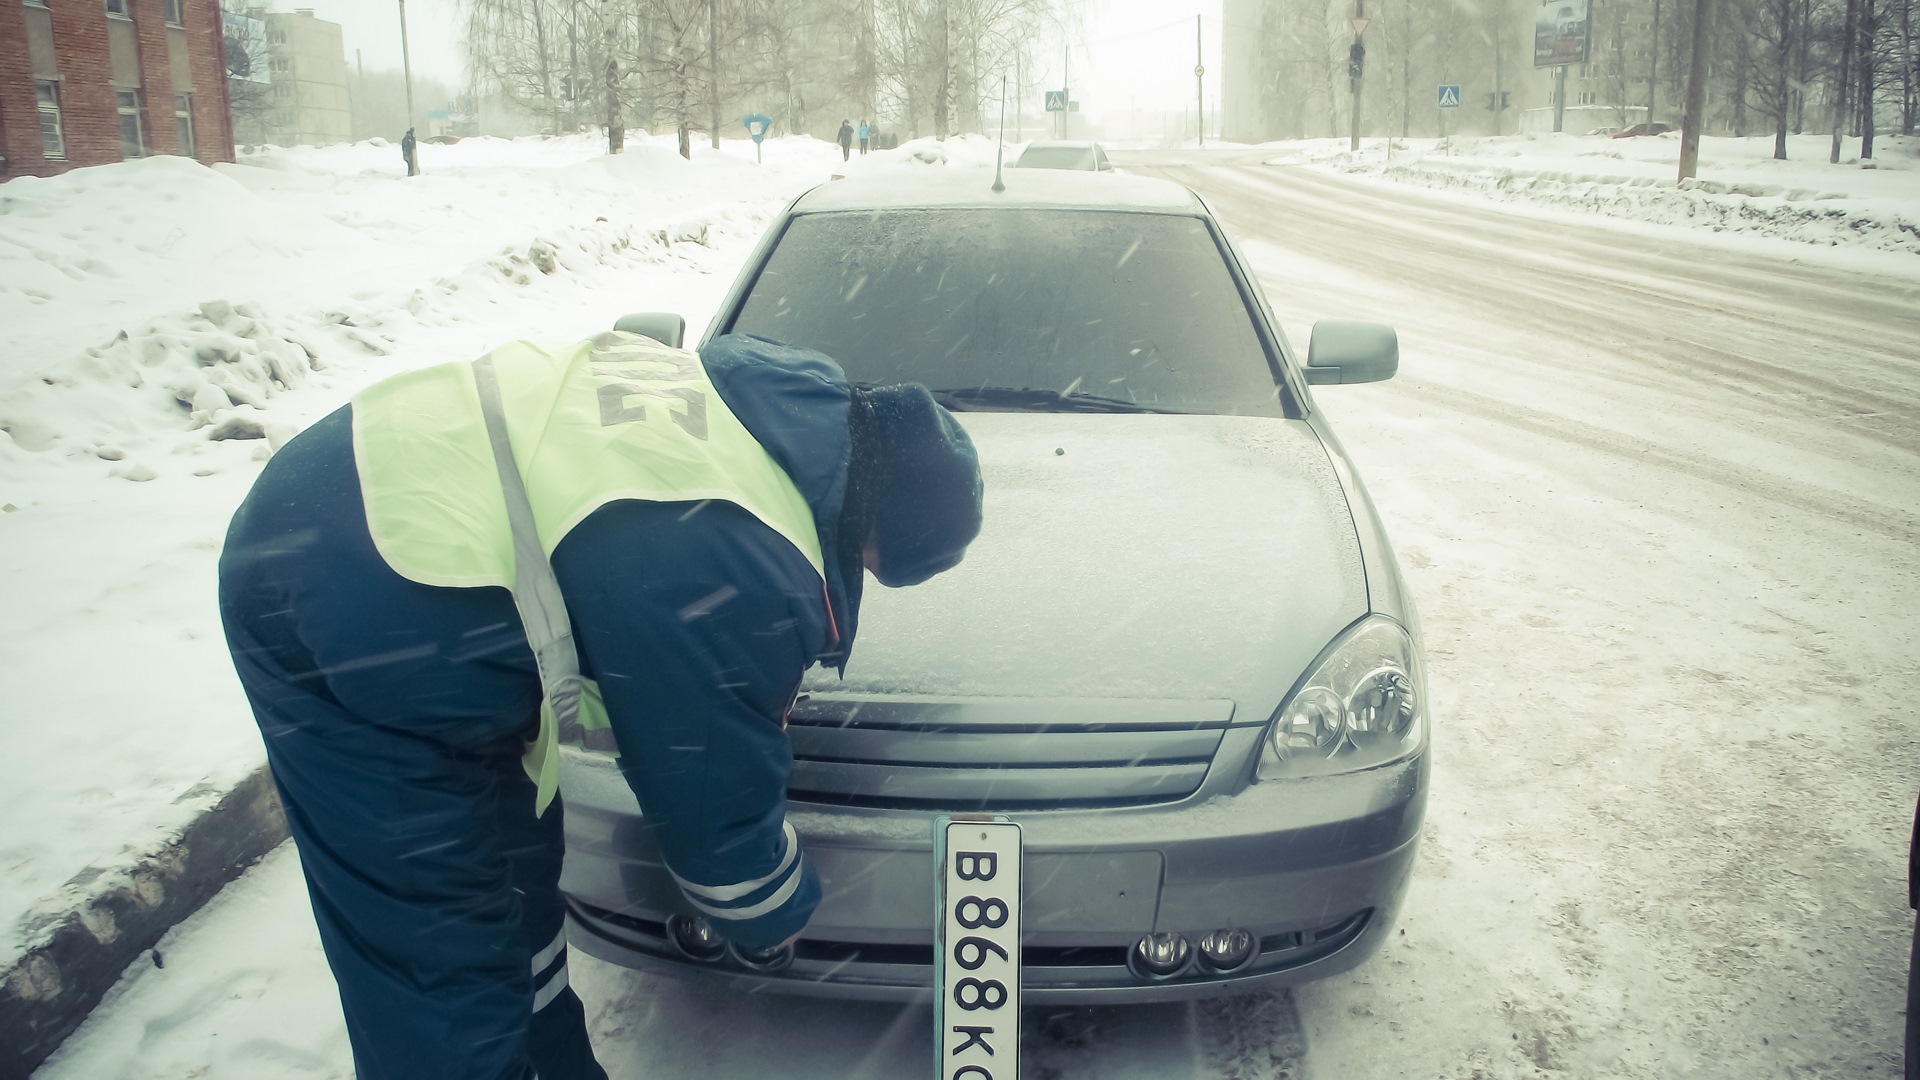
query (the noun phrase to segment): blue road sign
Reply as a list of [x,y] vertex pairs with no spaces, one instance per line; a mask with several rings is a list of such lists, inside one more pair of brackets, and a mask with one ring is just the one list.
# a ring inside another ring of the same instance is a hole
[[1461,104],[1461,87],[1457,84],[1441,85],[1437,88],[1438,107],[1442,109],[1458,109]]
[[1068,90],[1045,90],[1045,111],[1051,112],[1068,111]]
[[770,127],[771,118],[761,114],[751,114],[743,117],[743,121],[753,141],[757,144],[761,142]]

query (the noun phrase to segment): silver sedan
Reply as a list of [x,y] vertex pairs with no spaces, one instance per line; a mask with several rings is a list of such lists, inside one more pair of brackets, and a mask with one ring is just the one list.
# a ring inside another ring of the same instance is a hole
[[[801,197],[775,221],[707,333],[755,333],[828,353],[857,381],[924,383],[961,418],[979,450],[987,487],[986,526],[960,567],[910,591],[868,590],[846,677],[814,672],[791,716],[790,816],[825,884],[825,897],[800,940],[776,956],[724,950],[676,889],[615,762],[578,747],[566,750],[567,892],[576,947],[623,965],[751,981],[778,991],[875,999],[913,999],[931,994],[935,909],[932,823],[943,813],[992,812],[1018,821],[1025,837],[1021,984],[1028,1001],[1121,1003],[1232,993],[1324,976],[1360,964],[1389,934],[1409,881],[1427,794],[1429,729],[1418,620],[1372,503],[1308,386],[1388,379],[1399,363],[1394,331],[1375,323],[1318,323],[1303,363],[1212,213],[1188,188],[1154,179],[1011,170],[997,192],[991,174],[957,170],[825,184]],[[650,314],[622,324],[679,344],[681,320]]]

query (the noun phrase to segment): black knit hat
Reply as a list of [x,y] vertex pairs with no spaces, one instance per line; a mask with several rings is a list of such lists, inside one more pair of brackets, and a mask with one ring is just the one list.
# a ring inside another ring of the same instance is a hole
[[873,571],[877,580],[889,587],[913,586],[957,565],[982,526],[983,484],[974,445],[958,422],[921,385],[855,386],[850,414],[851,458],[842,544],[850,548],[871,542],[877,554]]

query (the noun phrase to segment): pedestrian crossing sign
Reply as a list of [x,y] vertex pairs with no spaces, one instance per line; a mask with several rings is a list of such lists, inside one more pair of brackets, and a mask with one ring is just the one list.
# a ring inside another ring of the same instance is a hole
[[1461,101],[1461,87],[1457,84],[1438,86],[1438,109],[1456,109],[1460,107]]
[[1045,111],[1051,112],[1062,111],[1068,111],[1068,90],[1045,90]]

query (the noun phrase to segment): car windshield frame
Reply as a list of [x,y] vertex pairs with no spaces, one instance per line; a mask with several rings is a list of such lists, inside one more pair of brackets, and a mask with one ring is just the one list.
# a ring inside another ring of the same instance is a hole
[[[1190,415],[1249,415],[1295,420],[1307,419],[1312,411],[1307,393],[1293,374],[1297,370],[1269,305],[1252,280],[1249,270],[1212,212],[1204,206],[1190,212],[1135,207],[1069,204],[1021,204],[1004,209],[1139,215],[1199,221],[1212,242],[1267,365],[1275,392],[1258,404],[1248,401],[1246,409],[1220,410],[1189,408],[1174,410]],[[739,275],[700,343],[734,332],[749,300],[786,235],[798,221],[809,217],[850,213],[914,213],[952,209],[994,211],[995,205],[890,204],[811,210],[801,206],[803,195],[770,227],[749,259],[750,272]]]

